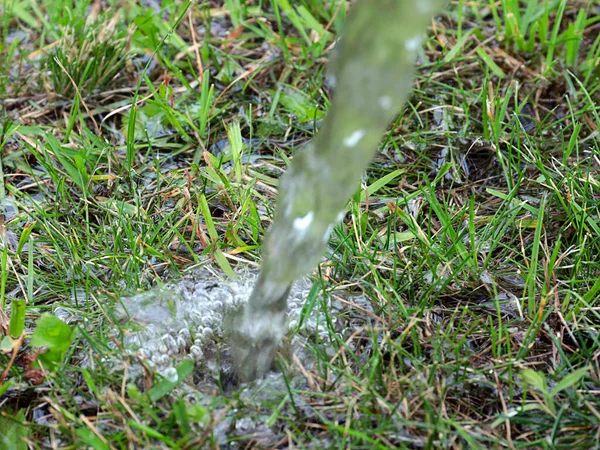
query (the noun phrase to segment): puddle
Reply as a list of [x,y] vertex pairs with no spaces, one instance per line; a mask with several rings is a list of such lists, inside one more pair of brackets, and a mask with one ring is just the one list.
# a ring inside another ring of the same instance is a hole
[[[184,360],[191,359],[195,365],[193,375],[171,392],[172,398],[184,398],[187,403],[206,408],[214,419],[209,438],[225,449],[275,447],[285,436],[285,424],[300,415],[311,418],[315,413],[308,394],[313,388],[314,378],[308,379],[305,374],[320,374],[319,365],[311,346],[316,345],[323,354],[333,358],[337,351],[337,344],[332,346],[332,340],[346,337],[370,322],[373,311],[370,299],[363,295],[353,295],[343,290],[336,290],[324,296],[318,285],[313,289],[314,282],[305,276],[292,286],[288,301],[288,321],[290,330],[281,349],[275,367],[261,379],[239,385],[233,373],[233,362],[228,342],[223,335],[224,318],[230,311],[246,303],[258,278],[258,269],[238,266],[235,279],[229,279],[218,268],[208,265],[155,289],[121,299],[122,306],[117,308],[116,315],[122,325],[114,335],[128,358],[123,358],[120,349],[104,363],[123,374],[126,363],[127,382],[143,387],[149,373],[142,365],[170,380],[177,379],[176,367]],[[200,437],[205,429],[206,422],[194,423]],[[292,401],[288,397],[289,388],[296,392]]]
[[[238,269],[236,279],[230,280],[218,269],[208,266],[187,275],[183,278],[168,283],[162,287],[122,299],[122,306],[118,307],[116,313],[122,324],[123,335],[122,346],[134,364],[128,368],[129,381],[140,383],[144,374],[141,362],[168,379],[176,377],[176,367],[185,359],[192,359],[195,365],[194,377],[198,391],[217,396],[222,389],[239,388],[233,383],[229,386],[223,385],[233,380],[233,365],[227,342],[223,337],[223,325],[225,317],[228,313],[246,302],[258,277],[258,270],[246,267]],[[288,300],[288,323],[291,331],[280,353],[290,362],[292,353],[308,371],[314,366],[313,356],[305,347],[305,343],[318,341],[326,353],[336,353],[331,343],[331,333],[346,334],[365,324],[372,309],[370,300],[363,296],[351,296],[344,292],[335,292],[324,297],[321,291],[312,294],[313,304],[311,313],[301,317],[314,283],[309,278],[302,278],[293,285]],[[243,395],[262,397],[270,392],[280,396],[283,391],[283,375],[273,370],[264,379],[240,387]],[[325,317],[324,309],[328,311],[329,317]]]
[[[258,276],[258,270],[251,268],[238,269],[236,279],[230,280],[217,268],[205,267],[187,275],[181,279],[170,282],[162,287],[122,299],[122,305],[117,308],[116,316],[123,324],[124,334],[122,345],[132,360],[144,361],[148,366],[167,378],[174,376],[176,366],[184,359],[193,359],[201,379],[209,381],[219,376],[218,371],[230,371],[229,351],[223,337],[223,321],[229,312],[247,302]],[[313,339],[317,334],[320,341],[327,342],[329,333],[327,322],[321,309],[323,298],[320,292],[311,314],[301,320],[301,313],[313,284],[307,277],[293,284],[288,301],[288,322],[293,331],[301,322],[301,329],[291,342],[292,347],[297,347],[303,339]],[[337,295],[326,299],[327,307],[331,311],[330,325],[337,326],[336,314],[349,307],[347,303],[335,299]],[[357,296],[353,301],[370,310],[369,300]],[[140,364],[129,373],[133,379],[143,376]],[[362,312],[357,310],[361,317]]]

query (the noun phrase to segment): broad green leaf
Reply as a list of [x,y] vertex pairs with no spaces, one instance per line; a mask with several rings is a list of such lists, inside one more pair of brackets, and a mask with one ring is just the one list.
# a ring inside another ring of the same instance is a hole
[[395,232],[392,239],[396,242],[399,243],[408,241],[416,239],[416,235],[412,232],[408,231],[404,232]]
[[215,243],[218,241],[219,237],[218,233],[215,227],[208,203],[205,196],[201,195],[199,198],[199,204],[202,214],[204,218],[205,225],[210,238]]
[[[540,213],[538,209],[528,204],[527,202],[512,198],[511,200],[511,204],[520,206],[536,216]],[[509,200],[509,196],[495,189],[491,188],[487,188],[486,190],[489,194],[504,200]]]
[[240,124],[238,121],[234,121],[231,125],[227,127],[227,134],[231,149],[234,163],[234,167],[235,179],[237,183],[241,183],[242,179],[242,165],[241,158],[243,151],[243,142],[241,132]]
[[[63,147],[57,139],[49,133],[46,133],[46,139],[53,154],[60,162],[68,176],[80,189],[83,193],[87,193],[87,190],[89,177],[83,160],[79,154],[73,154],[73,150]],[[73,162],[73,157],[76,162]],[[68,155],[74,155],[72,157]]]
[[316,31],[320,35],[330,35],[327,31],[319,21],[311,14],[309,10],[306,6],[301,4],[302,5],[298,5],[297,10],[299,14],[302,18],[307,26],[312,29]]
[[521,376],[526,383],[532,386],[542,393],[546,394],[548,392],[546,380],[543,374],[539,372],[535,371],[531,369],[525,369],[521,374]]
[[12,380],[7,380],[9,381],[5,381],[1,386],[0,384],[0,398],[6,392],[7,392],[10,387],[12,386],[13,382]]
[[460,39],[459,39],[445,56],[443,60],[445,64],[448,63],[454,59],[458,55],[470,36],[475,30],[475,28],[469,30],[462,35]]
[[128,216],[136,216],[141,212],[145,218],[145,213],[136,206],[132,204],[119,200],[108,198],[99,202],[103,204],[112,211],[115,211],[119,214],[124,214]]
[[173,410],[175,417],[183,436],[189,435],[192,431],[189,421],[189,418],[186,409],[186,405],[181,397],[174,405]]
[[12,13],[22,21],[26,24],[33,29],[37,29],[40,25],[33,15],[28,12],[30,2],[13,2],[12,7]]
[[81,441],[91,448],[95,450],[110,450],[110,447],[106,444],[88,428],[78,428],[76,431],[77,436],[79,437]]
[[139,422],[132,419],[127,422],[129,427],[141,431],[151,438],[157,439],[167,444],[168,448],[177,449],[181,448],[176,443],[155,429],[149,426]]
[[27,437],[29,432],[27,427],[22,424],[25,420],[24,410],[19,410],[15,417],[11,418],[0,415],[0,450],[27,450],[27,445],[24,439]]
[[213,255],[216,261],[227,276],[233,279],[237,278],[236,277],[235,273],[231,267],[231,266],[221,250],[217,248]]
[[367,194],[370,196],[374,195],[380,189],[400,176],[406,172],[405,169],[398,169],[390,173],[377,180],[370,185],[368,187],[366,191],[362,191],[360,197],[360,201],[365,201]]
[[479,47],[476,50],[476,52],[479,56],[486,64],[491,71],[497,76],[501,79],[506,77],[506,74],[502,70],[485,51],[483,48]]
[[599,278],[584,296],[583,298],[586,303],[591,303],[600,290],[600,278]]
[[11,314],[9,326],[9,330],[10,336],[14,339],[18,339],[22,335],[24,328],[26,305],[24,299],[13,299],[11,303]]
[[75,333],[69,326],[56,317],[50,314],[44,314],[38,320],[30,342],[31,346],[40,348],[44,347],[48,350],[45,353],[39,354],[37,360],[43,364],[45,368],[52,368],[61,363],[69,347],[73,341]]
[[35,227],[36,223],[31,223],[26,225],[21,233],[21,234],[17,248],[16,253],[19,255],[27,242],[31,233]]
[[582,368],[575,370],[567,375],[555,385],[555,386],[552,390],[552,394],[556,394],[577,384],[583,377],[587,375],[589,371],[589,367],[587,366]]
[[192,373],[194,368],[194,363],[190,360],[184,360],[177,368],[177,380],[170,380],[165,378],[159,382],[148,391],[149,399],[154,402],[165,396],[184,381],[184,379]]
[[10,337],[6,336],[4,336],[4,337],[0,343],[0,351],[4,352],[5,353],[11,352],[13,349],[13,342]]
[[206,407],[198,404],[191,404],[179,398],[173,409],[177,422],[184,436],[193,432],[189,422],[203,422],[207,419],[209,415]]
[[320,119],[324,117],[325,113],[318,108],[317,104],[310,99],[307,94],[300,90],[291,86],[285,86],[280,96],[280,102],[288,112],[294,114],[301,123],[305,123]]
[[509,409],[507,414],[502,414],[494,420],[491,425],[492,428],[496,428],[500,425],[504,424],[506,419],[509,419],[515,416],[524,412],[527,412],[535,410],[543,410],[542,406],[537,403],[529,403],[522,407],[514,408]]

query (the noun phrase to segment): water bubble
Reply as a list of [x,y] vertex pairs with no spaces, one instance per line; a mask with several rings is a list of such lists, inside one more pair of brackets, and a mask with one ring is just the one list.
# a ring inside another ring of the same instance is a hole
[[168,367],[163,373],[164,377],[169,381],[173,383],[177,382],[178,378],[178,374],[176,369],[172,367]]
[[301,234],[305,234],[308,229],[312,223],[314,219],[314,214],[312,211],[303,216],[304,217],[294,219],[293,224],[294,229]]
[[380,105],[382,109],[386,110],[386,111],[391,109],[393,105],[392,97],[388,96],[383,96],[379,98],[379,105]]
[[405,49],[410,52],[413,52],[417,50],[420,46],[423,40],[424,39],[420,36],[415,36],[405,42]]
[[344,139],[344,145],[347,147],[355,147],[362,139],[366,134],[366,130],[362,129],[359,129],[354,132],[349,136]]

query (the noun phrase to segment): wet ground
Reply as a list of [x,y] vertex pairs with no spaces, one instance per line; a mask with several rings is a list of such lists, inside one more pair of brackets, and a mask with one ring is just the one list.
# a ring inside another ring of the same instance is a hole
[[[207,267],[191,273],[182,279],[168,283],[163,287],[122,299],[122,306],[116,311],[123,325],[122,343],[126,351],[136,363],[128,369],[129,381],[141,385],[146,372],[142,365],[173,381],[177,379],[176,366],[187,358],[195,362],[194,383],[182,386],[172,393],[185,394],[190,402],[211,407],[218,420],[214,427],[214,437],[222,448],[238,448],[236,443],[226,443],[236,436],[252,436],[252,440],[265,446],[272,446],[285,437],[284,429],[272,420],[273,414],[265,405],[288,405],[278,413],[285,415],[289,405],[288,388],[299,389],[308,387],[308,381],[303,374],[314,369],[315,360],[306,345],[317,340],[322,350],[334,354],[333,347],[328,345],[331,340],[331,333],[348,332],[353,327],[364,326],[365,314],[362,310],[371,311],[370,302],[363,296],[352,297],[348,304],[343,293],[323,296],[320,286],[305,278],[295,283],[290,293],[288,313],[289,332],[271,372],[261,379],[250,383],[240,384],[235,377],[229,346],[223,334],[223,320],[227,314],[247,301],[258,275],[255,269],[242,268],[237,271],[237,279],[231,280],[214,267]],[[223,397],[236,399],[244,408],[232,408]],[[302,400],[294,397],[294,410],[302,409]],[[215,408],[215,404],[222,404],[224,408]]]

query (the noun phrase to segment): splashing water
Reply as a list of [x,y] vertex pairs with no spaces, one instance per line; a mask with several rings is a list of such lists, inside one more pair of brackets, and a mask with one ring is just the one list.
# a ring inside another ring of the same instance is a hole
[[[161,287],[123,298],[115,311],[115,318],[128,324],[123,335],[122,346],[131,358],[128,370],[129,379],[138,381],[145,374],[142,366],[134,361],[143,362],[168,379],[177,374],[176,366],[186,358],[196,362],[199,368],[196,376],[204,381],[205,386],[215,386],[216,380],[223,376],[227,382],[234,381],[231,358],[226,349],[218,344],[222,335],[224,317],[231,311],[246,303],[258,277],[258,270],[244,266],[237,266],[235,279],[229,279],[220,269],[207,265]],[[362,296],[353,296],[343,291],[337,291],[336,297],[344,298],[343,303],[331,296],[319,292],[318,297],[336,317],[326,318],[325,313],[316,307],[309,317],[302,316],[304,303],[312,288],[312,282],[305,277],[294,283],[290,290],[288,316],[291,325],[295,327],[303,323],[289,345],[306,367],[311,365],[310,357],[302,352],[305,341],[319,335],[319,342],[330,343],[328,324],[338,327],[352,329],[364,325],[362,316],[350,313],[349,304],[361,305],[360,311],[371,310],[370,302]],[[119,355],[118,360],[106,361],[121,370],[123,361]],[[337,316],[343,312],[344,319],[338,322]],[[68,317],[68,311],[61,311],[61,315]],[[115,331],[115,342],[120,335]]]
[[[184,359],[191,359],[200,364],[216,365],[217,354],[216,342],[223,335],[222,327],[226,314],[247,302],[252,288],[256,283],[258,275],[257,270],[242,266],[237,269],[235,279],[230,279],[219,270],[210,266],[206,266],[192,272],[184,277],[170,282],[164,286],[121,299],[122,303],[116,308],[116,318],[122,321],[131,321],[128,331],[124,334],[123,346],[135,359],[145,361],[147,365],[168,378],[175,370],[175,366]],[[312,286],[308,279],[303,279],[296,282],[290,292],[290,318],[294,321],[298,320],[305,299]],[[134,367],[131,375],[134,380],[141,374],[141,367]],[[220,355],[221,362],[226,365],[230,363]],[[316,325],[311,324],[313,331]]]
[[241,379],[249,380],[264,375],[270,368],[275,351],[286,331],[287,299],[292,282],[314,268],[325,249],[331,232],[353,191],[360,176],[373,156],[387,126],[404,102],[412,86],[414,60],[422,41],[422,36],[432,15],[442,4],[441,0],[360,0],[353,9],[338,53],[332,61],[330,79],[335,86],[331,107],[319,133],[313,142],[299,152],[281,181],[275,220],[263,247],[263,261],[260,275],[248,302],[227,317],[226,324],[238,373]]

